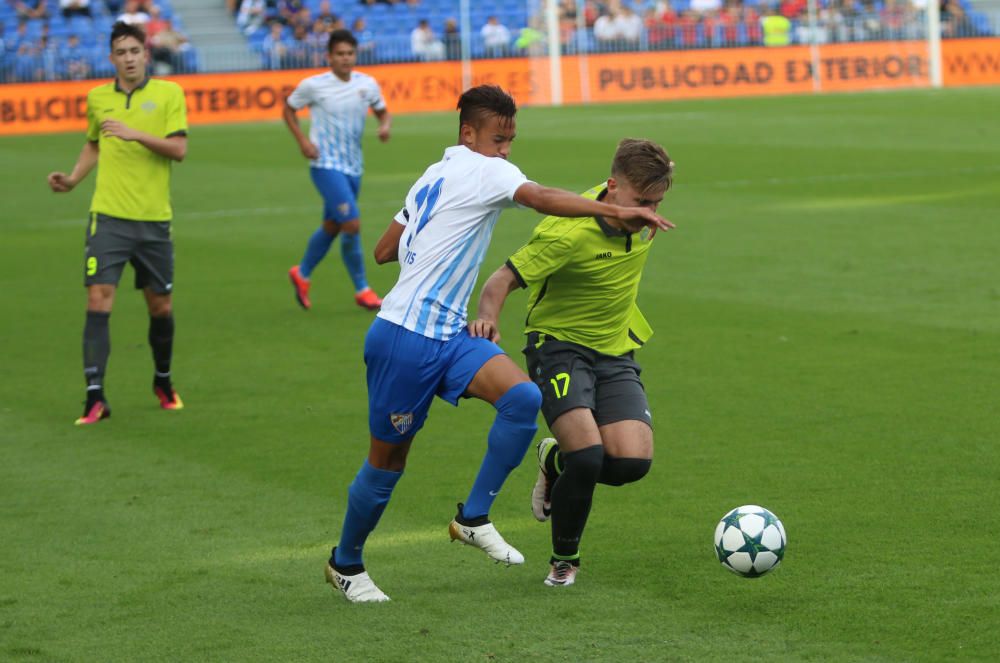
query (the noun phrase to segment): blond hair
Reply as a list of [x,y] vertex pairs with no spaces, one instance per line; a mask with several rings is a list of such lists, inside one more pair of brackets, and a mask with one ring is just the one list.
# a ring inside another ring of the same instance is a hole
[[620,141],[613,159],[611,173],[613,177],[623,177],[641,194],[653,189],[663,187],[668,191],[672,185],[674,163],[662,146],[647,140],[627,138]]

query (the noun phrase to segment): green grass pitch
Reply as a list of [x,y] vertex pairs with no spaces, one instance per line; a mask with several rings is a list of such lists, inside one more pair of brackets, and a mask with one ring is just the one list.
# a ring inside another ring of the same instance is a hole
[[[84,431],[71,425],[81,408],[82,246],[92,180],[67,197],[47,192],[46,172],[72,167],[83,135],[2,138],[0,286],[3,375],[0,405],[0,661],[904,661],[995,660],[998,628],[998,383],[1000,379],[1000,88],[522,110],[512,160],[536,181],[582,191],[604,178],[618,138],[647,137],[664,143],[677,163],[676,187],[660,209],[679,229],[657,238],[639,300],[657,333],[638,356],[656,420],[656,460],[646,480],[622,489],[599,488],[583,546],[584,566],[577,585],[565,591],[543,587],[550,532],[531,518],[528,499],[535,472],[530,456],[511,477],[491,516],[528,560],[522,568],[496,567],[480,551],[449,544],[446,526],[476,473],[493,411],[482,403],[435,404],[388,510],[366,549],[369,571],[394,602],[376,606],[351,606],[322,582],[323,563],[340,529],[348,485],[367,450],[366,399],[361,349],[371,315],[355,307],[337,246],[314,275],[314,311],[297,310],[286,275],[318,221],[319,205],[298,149],[279,123],[193,128],[187,161],[175,168],[176,314],[175,381],[188,407],[178,414],[159,411],[152,393],[145,310],[127,272],[112,318],[113,349],[107,382],[114,418]],[[361,206],[367,255],[418,174],[456,139],[456,116],[399,116],[387,146],[369,136]],[[765,579],[743,580],[722,569],[711,551],[714,525],[728,509],[746,503],[764,504],[782,518],[790,539],[784,564]],[[538,216],[514,210],[501,216],[481,280],[526,239]],[[504,313],[502,346],[521,363],[524,294],[515,293]],[[369,265],[370,279],[381,293],[393,284],[398,267]]]

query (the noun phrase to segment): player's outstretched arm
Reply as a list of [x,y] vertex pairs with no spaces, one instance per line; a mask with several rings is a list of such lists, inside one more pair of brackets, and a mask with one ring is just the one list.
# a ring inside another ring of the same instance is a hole
[[87,141],[84,145],[71,173],[67,174],[58,171],[50,173],[47,178],[48,183],[53,192],[60,193],[69,192],[93,170],[97,163],[99,155],[99,143],[95,141]]
[[507,265],[503,265],[495,272],[489,278],[483,286],[477,308],[477,318],[469,322],[468,328],[471,336],[486,338],[496,343],[500,340],[498,320],[506,299],[511,292],[520,286],[514,273]]
[[598,215],[626,220],[642,220],[645,225],[655,229],[665,230],[674,229],[674,224],[645,207],[626,207],[608,204],[587,198],[565,190],[542,186],[531,181],[520,186],[515,193],[514,200],[520,204],[547,215],[572,218],[586,217]]
[[398,261],[399,241],[406,226],[393,220],[378,241],[374,250],[374,256],[377,264],[384,264],[390,262]]
[[296,140],[304,157],[311,160],[317,159],[319,155],[318,148],[309,139],[301,129],[296,110],[286,101],[283,108],[282,116],[286,124],[293,136]]

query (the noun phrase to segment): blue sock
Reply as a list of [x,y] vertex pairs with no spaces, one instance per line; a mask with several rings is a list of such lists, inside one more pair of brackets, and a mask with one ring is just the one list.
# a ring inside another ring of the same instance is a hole
[[348,490],[348,505],[340,540],[336,550],[336,565],[342,567],[362,564],[362,550],[367,537],[375,528],[390,499],[392,492],[402,473],[373,468],[366,459]]
[[478,475],[463,508],[463,517],[469,520],[487,515],[497,495],[508,476],[521,462],[537,430],[536,418],[541,404],[541,394],[537,386],[530,382],[522,382],[509,389],[496,403],[497,416],[488,436],[488,447]]
[[364,261],[360,238],[360,234],[356,233],[351,234],[345,233],[341,233],[341,252],[343,260],[357,293],[368,287],[365,270]]
[[322,226],[314,232],[308,241],[305,253],[299,266],[300,274],[305,278],[310,278],[311,273],[328,252],[333,241],[334,237],[328,234]]

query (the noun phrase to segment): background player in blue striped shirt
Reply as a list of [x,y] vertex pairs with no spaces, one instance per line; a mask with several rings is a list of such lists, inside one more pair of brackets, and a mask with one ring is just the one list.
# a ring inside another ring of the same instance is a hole
[[[348,30],[335,30],[329,35],[328,60],[332,71],[304,79],[286,100],[282,116],[298,143],[303,156],[310,160],[312,181],[324,200],[323,222],[310,238],[301,262],[288,270],[297,301],[307,311],[311,306],[309,295],[312,272],[329,250],[334,239],[340,235],[342,257],[355,288],[355,300],[358,305],[371,310],[379,309],[382,301],[368,285],[360,239],[360,215],[357,203],[363,170],[362,137],[368,110],[372,109],[379,122],[378,135],[383,143],[390,138],[390,117],[377,82],[371,76],[355,71],[357,40]],[[310,108],[311,118],[309,137],[303,134],[296,112],[306,107]]]

